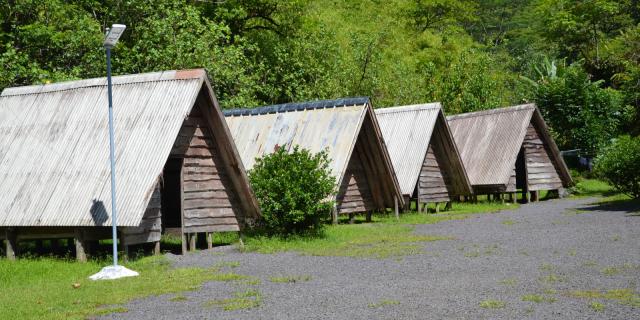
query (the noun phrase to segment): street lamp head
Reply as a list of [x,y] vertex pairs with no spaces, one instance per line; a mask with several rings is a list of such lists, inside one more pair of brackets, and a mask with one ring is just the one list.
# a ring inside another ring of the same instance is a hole
[[112,29],[109,29],[104,41],[104,46],[110,48],[114,47],[116,44],[118,40],[126,28],[126,25],[118,24],[113,24],[111,28]]

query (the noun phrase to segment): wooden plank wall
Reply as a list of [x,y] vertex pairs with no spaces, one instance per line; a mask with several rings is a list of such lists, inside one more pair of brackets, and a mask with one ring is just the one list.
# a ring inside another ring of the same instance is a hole
[[375,208],[373,198],[365,170],[362,163],[361,156],[362,147],[357,143],[356,147],[349,162],[336,199],[338,212],[339,214],[348,213],[356,213],[369,211]]
[[213,136],[209,129],[198,106],[196,106],[184,123],[172,152],[173,156],[184,156],[183,169],[183,231],[187,233],[225,231],[240,231],[237,218],[242,214],[240,201],[233,191],[234,187],[226,171]]
[[122,233],[124,243],[128,245],[152,242],[160,241],[161,235],[161,197],[160,184],[158,182],[154,188],[146,210],[144,214],[141,222],[138,227],[127,227],[121,228],[121,235]]
[[515,162],[510,177],[505,191],[508,192],[515,192],[517,189],[516,185],[517,181],[516,174],[516,166]]
[[418,184],[419,192],[418,190],[419,201],[423,203],[430,202],[445,202],[450,201],[450,194],[449,189],[450,187],[447,183],[448,180],[446,170],[443,169],[443,165],[434,152],[434,148],[430,142],[428,149],[420,174]]
[[543,190],[553,190],[562,188],[562,182],[559,176],[556,166],[551,160],[549,156],[550,152],[548,145],[543,142],[536,128],[531,124],[529,124],[523,145],[526,162],[526,167],[528,188],[530,191]]

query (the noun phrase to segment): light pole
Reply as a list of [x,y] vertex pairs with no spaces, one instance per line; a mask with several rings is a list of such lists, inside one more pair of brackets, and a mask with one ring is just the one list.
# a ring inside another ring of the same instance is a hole
[[107,32],[104,42],[104,46],[106,51],[107,73],[108,105],[109,138],[110,140],[110,158],[111,180],[111,213],[112,230],[113,252],[113,265],[104,268],[98,273],[89,277],[93,280],[110,279],[114,279],[131,276],[137,276],[139,273],[118,265],[117,236],[117,220],[116,197],[115,172],[115,143],[113,117],[112,80],[111,79],[111,50],[116,44],[118,40],[126,28],[126,26],[121,24],[114,24]]

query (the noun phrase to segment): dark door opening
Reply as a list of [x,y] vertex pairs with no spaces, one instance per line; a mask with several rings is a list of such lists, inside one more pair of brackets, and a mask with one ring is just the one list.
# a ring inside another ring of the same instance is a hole
[[516,187],[517,189],[521,189],[525,191],[527,191],[528,187],[527,186],[527,177],[525,165],[524,149],[521,148],[521,149],[517,157],[516,164]]
[[179,158],[170,158],[165,165],[163,175],[163,182],[161,190],[161,203],[162,222],[163,230],[178,228],[182,227],[181,218],[181,171],[183,159]]

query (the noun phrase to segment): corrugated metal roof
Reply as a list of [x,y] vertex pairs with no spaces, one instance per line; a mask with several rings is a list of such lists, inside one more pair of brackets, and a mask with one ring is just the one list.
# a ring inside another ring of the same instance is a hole
[[[0,226],[110,226],[110,182],[106,78],[5,89],[0,97],[0,199]],[[191,109],[206,78],[204,70],[162,72],[114,77],[113,87],[116,149],[116,175],[119,221],[118,226],[138,226],[158,177],[162,171],[183,121]]]
[[[266,113],[259,110],[267,110],[271,107],[261,108],[256,112],[243,115],[233,112],[225,112],[228,126],[233,137],[238,151],[246,169],[250,170],[255,165],[255,159],[274,151],[276,147],[290,147],[298,145],[313,152],[327,150],[331,163],[332,174],[340,181],[345,170],[366,111],[367,103],[355,105],[333,105],[340,108],[297,108],[295,112]],[[288,111],[294,111],[291,107]]]
[[450,116],[447,118],[470,181],[472,185],[506,185],[509,179],[533,113],[536,105],[528,104],[517,106],[476,112]]
[[243,108],[227,110],[224,110],[225,116],[256,115],[285,112],[306,110],[330,108],[361,105],[368,105],[370,102],[368,97],[352,97],[350,98],[345,98],[330,100],[323,100],[295,103],[290,103],[266,106],[255,108]]
[[438,115],[442,112],[440,103],[429,103],[416,105],[388,108],[375,109],[385,143],[387,147],[403,195],[412,195],[414,191],[427,151]]

